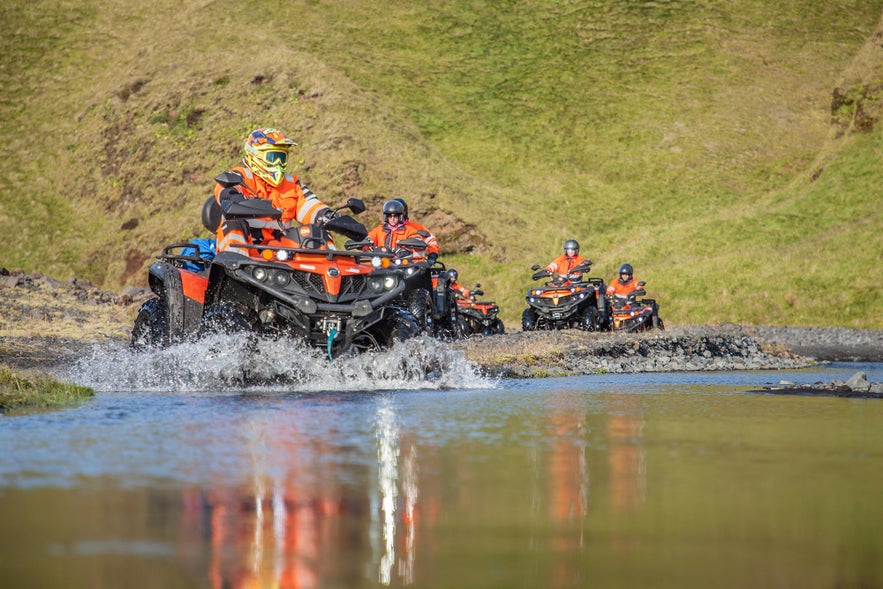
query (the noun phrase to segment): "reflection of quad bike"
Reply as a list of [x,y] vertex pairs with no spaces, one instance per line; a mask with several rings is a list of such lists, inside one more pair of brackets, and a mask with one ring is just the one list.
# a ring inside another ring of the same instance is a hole
[[643,289],[644,281],[637,283],[638,289],[626,297],[610,295],[607,296],[610,313],[610,327],[615,331],[625,331],[630,332],[645,331],[651,329],[657,329],[664,330],[664,324],[658,313],[658,305],[655,300],[645,298],[638,300],[637,296],[643,296],[647,292]]
[[377,247],[369,240],[347,242],[347,249],[365,249],[365,255],[380,260],[380,265],[398,272],[405,284],[405,289],[393,302],[409,312],[415,319],[420,331],[441,339],[458,339],[463,337],[463,329],[457,311],[457,306],[452,285],[454,281],[451,270],[447,270],[442,262],[436,261],[430,265],[423,253],[427,245],[422,239],[408,238],[399,241],[396,248],[392,251],[385,247]]
[[[395,342],[416,335],[418,328],[411,314],[391,302],[406,289],[399,273],[360,262],[363,254],[335,249],[330,231],[355,239],[365,239],[366,228],[348,215],[339,214],[330,220],[281,231],[278,238],[262,245],[241,245],[238,252],[224,251],[209,260],[186,251],[193,244],[174,244],[165,248],[149,271],[149,285],[157,297],[146,301],[139,311],[132,333],[132,345],[137,348],[169,345],[206,332],[246,332],[270,336],[296,339],[326,351],[331,359],[351,350],[366,351],[387,348]],[[267,199],[225,201],[220,212],[209,198],[203,212],[203,222],[210,231],[217,227],[222,213],[227,220],[271,217],[278,220],[282,215]],[[217,181],[229,189],[240,183],[242,178],[232,172],[219,175]],[[338,210],[349,208],[355,215],[365,209],[361,200],[351,199]]]
[[504,325],[498,317],[499,309],[498,305],[492,301],[477,301],[476,296],[483,296],[484,292],[480,288],[480,284],[476,284],[468,298],[457,297],[458,312],[464,335],[469,336],[474,334],[491,335],[504,333]]
[[[526,297],[529,307],[522,313],[522,327],[524,331],[576,328],[592,331],[603,329],[608,323],[604,284],[602,279],[598,278],[581,279],[577,276],[589,271],[592,262],[587,261],[574,269],[569,276],[552,274],[536,265],[531,268],[536,271],[532,278],[536,280],[547,277],[551,277],[544,287],[530,288]],[[579,280],[575,282],[570,279]]]

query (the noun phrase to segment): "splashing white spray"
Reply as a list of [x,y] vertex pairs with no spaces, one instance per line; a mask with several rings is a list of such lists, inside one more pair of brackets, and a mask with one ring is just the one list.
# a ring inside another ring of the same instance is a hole
[[464,353],[432,338],[420,337],[396,344],[392,349],[382,352],[361,354],[329,361],[321,351],[297,346],[288,341],[211,336],[194,343],[186,343],[146,352],[136,352],[121,343],[95,345],[90,352],[62,374],[68,380],[104,391],[211,392],[223,391],[300,392],[420,389],[448,389],[493,388],[495,381],[482,376],[477,366],[466,360]]

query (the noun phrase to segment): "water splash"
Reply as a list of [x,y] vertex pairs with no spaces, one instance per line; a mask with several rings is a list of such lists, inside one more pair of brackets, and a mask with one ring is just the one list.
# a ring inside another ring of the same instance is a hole
[[298,346],[289,341],[247,338],[232,338],[216,335],[191,343],[184,343],[157,350],[136,352],[120,342],[97,344],[62,375],[65,379],[103,391],[216,392],[220,391],[295,392],[493,388],[496,382],[481,375],[477,366],[467,360],[463,352],[433,338],[421,337],[398,343],[388,351],[355,355],[329,361],[320,350]]

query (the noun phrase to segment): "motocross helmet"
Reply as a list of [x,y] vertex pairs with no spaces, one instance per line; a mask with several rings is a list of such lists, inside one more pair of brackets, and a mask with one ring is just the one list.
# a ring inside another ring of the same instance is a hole
[[382,209],[384,222],[388,224],[388,216],[394,214],[399,215],[399,224],[404,223],[406,212],[406,208],[400,199],[393,199],[385,202]]
[[447,273],[452,283],[456,283],[458,279],[458,274],[457,270],[452,268],[453,269],[449,269]]
[[244,163],[256,175],[275,187],[281,183],[285,175],[285,170],[290,148],[297,144],[274,128],[263,128],[252,131],[244,143]]
[[[631,265],[627,263],[625,263],[620,266],[619,271],[619,281],[625,283],[632,279],[633,275],[633,269]],[[628,279],[624,281],[622,279],[622,274],[626,274],[628,277]]]
[[404,214],[404,219],[406,222],[409,218],[409,210],[407,202],[402,198],[400,197],[396,197],[398,198],[392,199],[399,202],[403,205],[404,209],[403,216]]
[[579,243],[575,239],[570,239],[564,242],[564,248],[565,254],[569,250],[574,250],[575,254],[578,254],[580,249]]

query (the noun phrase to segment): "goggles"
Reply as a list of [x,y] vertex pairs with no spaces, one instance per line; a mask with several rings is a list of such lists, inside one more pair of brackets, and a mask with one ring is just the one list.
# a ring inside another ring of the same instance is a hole
[[565,248],[565,252],[571,253],[575,253],[577,250],[574,248]]
[[276,150],[270,151],[264,151],[262,154],[264,160],[271,164],[284,166],[287,164],[288,154],[286,151]]

